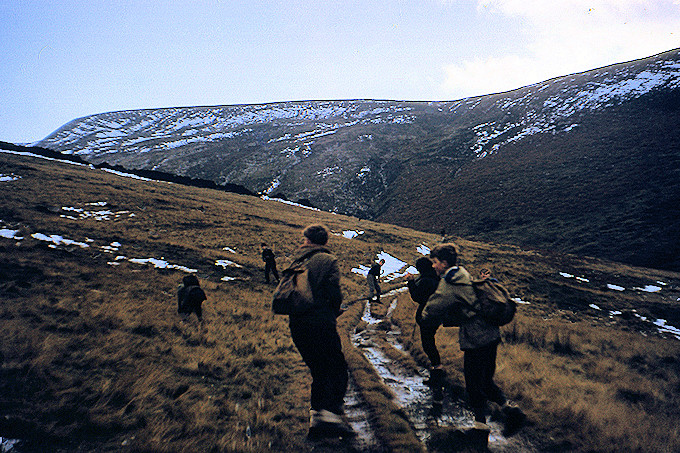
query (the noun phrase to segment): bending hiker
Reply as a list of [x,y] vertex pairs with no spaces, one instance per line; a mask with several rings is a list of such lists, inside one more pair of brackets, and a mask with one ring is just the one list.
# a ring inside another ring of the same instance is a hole
[[407,275],[407,284],[411,298],[415,302],[419,305],[416,311],[415,319],[420,328],[421,341],[423,349],[430,361],[431,365],[430,378],[424,383],[434,386],[441,386],[443,382],[444,372],[441,366],[441,359],[435,343],[435,336],[437,328],[422,325],[422,312],[429,298],[435,291],[439,283],[439,277],[433,267],[431,260],[425,257],[421,257],[416,261],[415,266],[419,273],[417,277],[411,274]]
[[195,312],[199,321],[202,321],[202,302],[207,300],[205,293],[200,287],[199,281],[195,275],[191,274],[184,277],[182,282],[179,286],[177,293],[178,297],[178,313],[190,315]]
[[342,418],[344,398],[348,383],[348,369],[341,347],[341,341],[336,329],[336,318],[340,313],[342,298],[340,286],[340,274],[336,257],[325,247],[329,237],[328,229],[322,225],[310,225],[303,230],[303,242],[294,255],[294,260],[307,259],[308,278],[313,298],[313,307],[302,314],[290,314],[289,323],[292,340],[312,374],[310,423],[309,436],[313,438],[318,437],[351,435],[352,431]]
[[451,324],[451,313],[457,313],[460,318],[459,343],[464,355],[464,373],[466,389],[475,420],[474,429],[488,432],[490,428],[486,424],[486,409],[487,401],[492,401],[500,405],[505,416],[505,435],[514,434],[524,421],[524,414],[513,404],[508,401],[502,391],[493,381],[496,365],[497,348],[501,340],[499,327],[490,324],[473,310],[465,307],[476,306],[476,297],[472,287],[470,274],[461,266],[457,266],[457,252],[454,244],[448,243],[434,247],[430,254],[434,269],[442,278],[435,293],[429,299],[422,313],[422,324],[434,328],[447,323]]
[[265,274],[265,282],[268,283],[270,282],[270,273],[273,275],[277,282],[279,281],[279,276],[276,265],[275,255],[271,248],[267,247],[267,243],[261,243],[262,253],[262,259],[265,264],[264,276]]
[[381,291],[379,282],[379,278],[381,274],[381,268],[385,261],[384,259],[380,259],[378,263],[374,263],[371,267],[367,274],[367,280],[369,291],[369,301],[379,303],[380,301],[380,295]]

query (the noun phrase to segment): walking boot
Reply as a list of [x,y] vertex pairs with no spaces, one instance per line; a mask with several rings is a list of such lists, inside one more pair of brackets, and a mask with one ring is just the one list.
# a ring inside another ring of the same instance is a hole
[[444,382],[445,373],[442,368],[435,368],[430,371],[430,377],[422,382],[425,384],[432,387],[435,386],[442,386]]
[[315,440],[324,438],[341,437],[352,437],[356,435],[352,429],[343,419],[341,415],[332,412],[324,409],[319,411],[311,411],[310,426],[308,437],[311,440]]
[[470,442],[471,446],[485,450],[488,446],[488,439],[490,431],[490,427],[485,423],[479,421],[475,421],[473,427],[466,432],[466,436]]
[[502,433],[505,437],[509,437],[517,433],[524,425],[526,421],[526,416],[518,406],[512,402],[507,401],[501,408],[505,418],[504,425],[504,429]]

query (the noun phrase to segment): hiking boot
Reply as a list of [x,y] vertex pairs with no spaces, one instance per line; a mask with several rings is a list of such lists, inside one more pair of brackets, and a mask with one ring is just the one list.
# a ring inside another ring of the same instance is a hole
[[354,437],[356,434],[348,424],[344,421],[340,415],[326,410],[315,411],[311,409],[310,414],[310,425],[308,437],[311,440],[336,437]]
[[490,432],[490,428],[486,423],[478,421],[475,421],[473,425],[472,429],[475,430]]
[[509,437],[517,433],[524,425],[526,421],[526,415],[513,403],[509,402],[502,407],[502,411],[505,417],[504,428],[502,433],[505,437]]
[[422,382],[425,384],[432,387],[437,386],[442,386],[444,381],[445,373],[442,368],[433,368],[430,373],[430,377]]
[[441,385],[437,386],[432,387],[432,395],[433,403],[436,404],[442,404],[443,400],[443,389]]
[[490,432],[490,427],[483,422],[475,421],[472,428],[471,428],[466,432],[466,436],[471,445],[472,446],[486,450],[488,447],[488,439]]

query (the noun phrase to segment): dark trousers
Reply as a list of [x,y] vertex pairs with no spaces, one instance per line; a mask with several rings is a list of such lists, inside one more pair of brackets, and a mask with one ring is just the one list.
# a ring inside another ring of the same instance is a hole
[[464,372],[466,387],[470,405],[474,413],[476,421],[486,423],[486,405],[487,401],[493,401],[500,405],[505,404],[506,399],[502,391],[493,381],[496,366],[497,348],[499,343],[495,342],[489,345],[474,349],[464,351]]
[[380,300],[381,291],[379,281],[376,276],[372,274],[368,274],[367,279],[369,290],[369,300],[372,301],[379,302]]
[[312,378],[311,393],[311,408],[316,411],[327,410],[337,414],[341,414],[348,383],[348,370],[341,346],[341,342],[334,323],[326,321],[315,321],[299,320],[292,318],[290,322],[291,337],[303,360],[310,370]]
[[416,322],[419,326],[420,330],[421,342],[423,350],[430,361],[432,367],[434,368],[441,365],[441,359],[435,343],[435,337],[438,326],[433,328],[431,327],[423,327],[421,324],[422,314],[425,304],[421,304],[416,311]]
[[429,359],[433,368],[439,366],[441,363],[441,359],[435,343],[435,335],[438,328],[425,328],[422,326],[420,326],[421,341],[423,350],[425,352]]
[[265,262],[265,280],[268,284],[270,280],[270,272],[278,282],[279,279],[279,275],[276,266],[276,262]]

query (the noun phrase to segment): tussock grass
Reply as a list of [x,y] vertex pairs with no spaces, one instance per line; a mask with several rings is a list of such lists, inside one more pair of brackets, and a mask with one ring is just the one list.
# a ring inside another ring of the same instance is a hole
[[[345,230],[365,231],[355,240],[333,235],[329,245],[340,258],[344,299],[351,302],[366,295],[365,278],[350,271],[355,266],[370,263],[381,250],[413,264],[419,244],[434,245],[441,238],[422,232],[215,191],[124,178],[82,167],[0,154],[2,170],[22,177],[3,185],[4,198],[0,203],[0,227],[18,230],[24,241],[0,238],[0,416],[0,436],[24,440],[32,450],[130,451],[310,451],[316,447],[306,441],[310,377],[291,340],[286,318],[271,315],[268,302],[274,286],[263,283],[260,241],[274,246],[281,267],[300,242],[300,228],[312,222],[325,222],[336,235]],[[505,343],[499,352],[498,379],[503,388],[526,409],[533,423],[527,430],[541,450],[644,451],[675,451],[680,445],[677,427],[680,366],[679,341],[665,338],[634,316],[610,318],[603,309],[631,310],[675,322],[678,275],[583,258],[546,255],[499,244],[483,244],[452,237],[460,247],[463,264],[473,271],[487,265],[524,302],[514,324],[504,328]],[[412,451],[422,448],[407,420],[367,360],[351,344],[350,337],[360,319],[364,304],[355,301],[339,319],[339,329],[352,376],[378,438],[388,451]],[[156,258],[195,269],[207,296],[203,322],[176,314],[176,289],[184,272],[130,262],[132,258]],[[392,318],[402,329],[402,341],[419,366],[427,365],[413,321],[415,306],[404,292]],[[462,360],[455,329],[441,329],[437,336],[451,386],[463,397]],[[61,207],[82,207],[105,200],[107,209],[134,214],[107,221],[60,218]],[[607,282],[638,287],[659,280],[670,283],[660,294],[606,291]],[[88,248],[64,244],[54,248],[30,237],[35,232],[59,235],[77,241],[93,240]],[[558,275],[562,271],[590,277],[591,285],[582,285]],[[231,260],[240,266],[216,267],[215,260]],[[121,246],[112,254],[101,248],[117,241]],[[591,302],[603,307],[602,313],[587,308]]]
[[[578,322],[565,323],[552,320],[545,321],[520,314],[512,324],[503,328],[504,343],[499,350],[497,381],[511,399],[515,399],[530,417],[532,438],[545,450],[614,451],[674,451],[680,443],[679,431],[672,421],[678,417],[679,366],[676,359],[680,346],[676,340],[647,338],[639,334]],[[454,389],[461,390],[465,387],[462,372],[462,352],[457,349],[457,327],[438,332],[437,339],[450,383]],[[404,341],[414,357],[424,365],[428,364],[417,334]],[[414,311],[404,299],[403,308],[394,314],[408,330]]]

